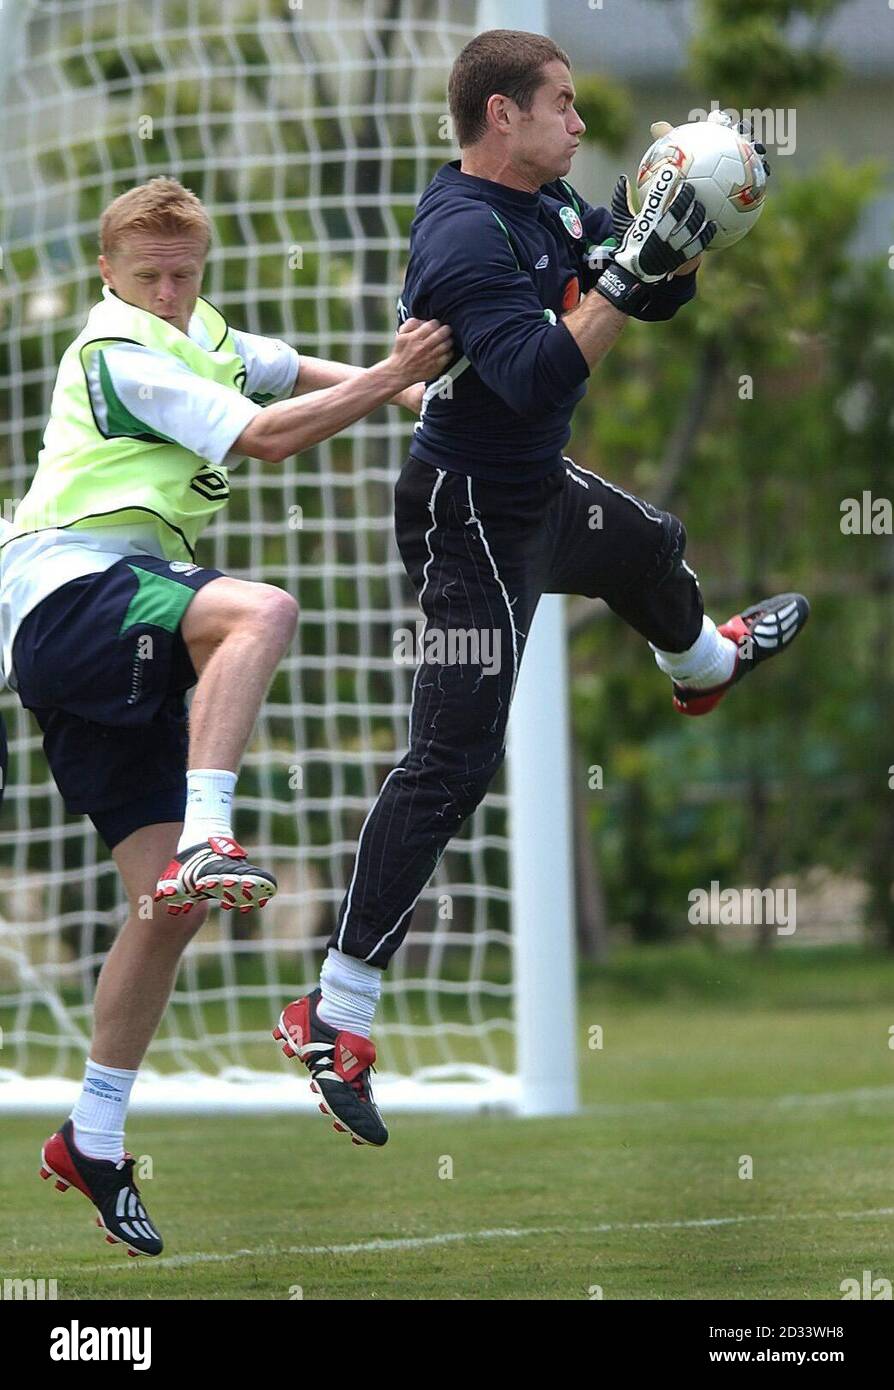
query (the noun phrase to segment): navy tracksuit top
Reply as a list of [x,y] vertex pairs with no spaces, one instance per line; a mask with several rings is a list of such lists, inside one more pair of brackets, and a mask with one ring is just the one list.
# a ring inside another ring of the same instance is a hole
[[[532,194],[460,172],[458,160],[441,168],[421,197],[411,229],[409,262],[398,310],[399,318],[437,319],[451,326],[457,355],[447,374],[452,380],[429,393],[410,448],[411,455],[431,465],[494,481],[536,480],[560,465],[574,408],[584,394],[589,367],[562,318],[594,284],[607,260],[606,245],[613,246],[611,212],[588,205],[570,185],[559,179]],[[695,293],[695,273],[657,283],[638,319],[669,320]]]

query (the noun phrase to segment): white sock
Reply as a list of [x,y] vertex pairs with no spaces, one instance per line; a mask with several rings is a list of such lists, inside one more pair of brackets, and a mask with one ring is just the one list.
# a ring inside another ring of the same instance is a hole
[[231,839],[233,834],[231,825],[232,803],[238,774],[226,770],[208,769],[198,769],[187,771],[187,796],[183,830],[177,845],[178,852],[203,842],[212,835]]
[[82,1090],[71,1115],[74,1126],[74,1138],[79,1149],[89,1156],[118,1162],[124,1155],[124,1125],[132,1087],[138,1071],[114,1068],[98,1064],[88,1057]]
[[693,645],[686,651],[679,653],[664,652],[652,646],[657,666],[678,684],[687,688],[706,689],[721,685],[731,677],[735,668],[737,649],[736,643],[720,634],[712,620],[705,614],[701,634]]
[[319,976],[322,996],[317,1012],[320,1018],[333,1028],[346,1030],[367,1038],[371,1035],[375,1010],[381,991],[383,969],[359,960],[330,947]]

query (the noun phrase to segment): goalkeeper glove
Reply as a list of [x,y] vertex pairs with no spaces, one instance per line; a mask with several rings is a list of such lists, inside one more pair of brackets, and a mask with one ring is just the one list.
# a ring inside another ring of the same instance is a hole
[[[622,173],[617,182],[612,196],[611,209],[614,239],[619,246],[622,241],[636,213],[631,198],[629,182],[626,175]],[[651,135],[655,141],[670,132],[673,128],[669,122],[661,120],[651,124]]]
[[[764,144],[755,141],[753,121],[746,122],[743,118],[737,125],[732,119],[727,112],[720,110],[713,110],[706,116],[709,122],[723,125],[734,130],[745,138],[747,142],[751,144],[756,153],[762,157],[761,161],[767,177],[771,176],[771,168],[765,156],[767,152]],[[652,127],[653,135],[665,134],[672,128],[665,122],[658,122],[662,129],[656,132],[656,126]]]
[[662,280],[705,249],[716,233],[716,224],[707,220],[703,205],[696,198],[693,186],[686,183],[679,171],[669,163],[659,166],[643,190],[642,206],[637,214],[630,207],[627,180],[623,175],[615,190],[612,211],[621,224],[628,220],[618,250],[614,252],[612,261],[596,282],[595,289],[624,313],[633,313],[646,304],[649,296],[648,286]]

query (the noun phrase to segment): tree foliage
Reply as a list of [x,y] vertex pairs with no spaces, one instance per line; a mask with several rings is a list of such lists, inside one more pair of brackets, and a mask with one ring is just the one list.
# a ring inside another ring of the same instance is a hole
[[[682,720],[670,707],[667,687],[639,638],[598,606],[572,605],[574,705],[578,768],[604,763],[604,789],[586,794],[591,851],[599,860],[610,922],[627,923],[641,940],[687,931],[687,893],[710,882],[766,884],[820,863],[869,884],[868,924],[894,945],[890,855],[894,817],[888,770],[894,759],[890,722],[894,684],[889,637],[894,539],[884,535],[844,535],[841,528],[843,498],[892,497],[894,292],[888,260],[856,261],[852,249],[866,209],[879,192],[883,168],[832,150],[809,170],[795,158],[775,161],[767,210],[754,232],[734,249],[705,258],[697,303],[666,326],[633,324],[597,372],[576,420],[572,449],[580,462],[678,513],[688,528],[690,561],[699,573],[707,608],[718,621],[765,594],[799,588],[812,599],[812,621],[791,654],[734,693],[708,720]],[[692,40],[692,75],[709,94],[740,108],[809,103],[828,88],[834,65],[817,47],[820,24],[838,8],[827,0],[748,4],[703,0]],[[812,38],[796,42],[788,31],[796,19],[813,21]]]

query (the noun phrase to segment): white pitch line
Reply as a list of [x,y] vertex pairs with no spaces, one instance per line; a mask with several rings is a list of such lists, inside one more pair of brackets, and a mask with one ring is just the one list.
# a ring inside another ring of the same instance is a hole
[[[514,1239],[555,1235],[566,1236],[578,1234],[596,1235],[640,1231],[704,1229],[764,1222],[835,1219],[854,1220],[894,1217],[894,1207],[855,1212],[759,1214],[683,1220],[607,1223],[574,1227],[498,1228],[467,1232],[447,1232],[429,1236],[383,1239],[334,1245],[268,1246],[224,1253],[200,1252],[153,1259],[141,1263],[146,1269],[177,1268],[198,1264],[227,1263],[242,1259],[276,1256],[340,1256],[413,1250],[469,1241]],[[72,1272],[107,1271],[115,1266],[111,1260],[101,1264],[73,1266]]]

